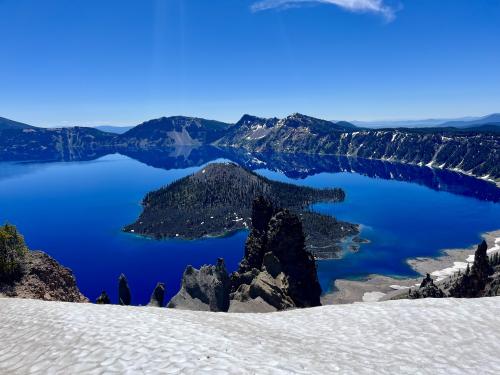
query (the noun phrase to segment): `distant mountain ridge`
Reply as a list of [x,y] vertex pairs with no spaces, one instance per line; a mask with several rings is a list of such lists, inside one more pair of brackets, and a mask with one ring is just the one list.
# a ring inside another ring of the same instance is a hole
[[355,125],[359,127],[374,128],[432,128],[447,127],[466,128],[492,124],[500,124],[500,114],[491,114],[486,116],[476,117],[471,116],[452,119],[453,118],[445,119],[433,119],[399,120],[389,120],[367,121],[350,121]]
[[[42,156],[49,160],[69,160],[73,157],[100,155],[121,150],[133,151],[161,149],[175,147],[212,145],[218,147],[236,148],[253,152],[325,154],[358,157],[383,160],[448,169],[500,182],[500,127],[492,123],[484,125],[465,123],[461,129],[453,127],[377,129],[359,128],[348,122],[333,122],[296,113],[281,119],[245,115],[235,124],[193,117],[178,116],[168,117],[147,121],[121,134],[103,132],[94,128],[65,128],[53,129],[7,125],[0,129],[0,160],[29,160],[35,155]],[[496,120],[495,116],[487,116],[486,121]]]
[[175,116],[171,117],[164,117],[145,122],[131,129],[118,137],[118,142],[122,144],[138,146],[157,147],[174,146],[195,146],[205,144],[210,144],[223,136],[225,132],[231,128],[232,124],[225,123],[213,120],[208,120],[200,118],[180,116]]
[[13,129],[25,129],[34,128],[33,126],[29,125],[19,122],[0,117],[0,130]]
[[443,123],[442,126],[446,127],[469,128],[479,126],[494,124],[500,125],[500,113],[496,113],[482,117],[481,118],[467,121],[451,121]]

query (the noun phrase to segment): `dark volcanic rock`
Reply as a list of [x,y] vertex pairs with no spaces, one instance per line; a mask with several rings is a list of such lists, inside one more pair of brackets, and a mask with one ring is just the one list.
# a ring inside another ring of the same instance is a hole
[[305,240],[300,219],[295,215],[285,210],[279,212],[271,218],[267,235],[267,250],[273,254],[278,260],[283,270],[288,279],[288,293],[297,307],[307,307],[320,305],[320,301],[321,289],[317,278],[316,265],[313,256],[305,250]]
[[14,226],[6,225],[0,228],[0,293],[10,297],[30,298],[54,301],[79,302],[85,302],[89,301],[80,293],[77,287],[75,278],[70,270],[62,266],[55,260],[43,252],[37,251],[30,251],[26,246],[23,237],[19,234]]
[[[259,223],[259,228],[253,228],[247,240],[245,250],[245,257],[240,264],[240,269],[232,275],[231,304],[230,311],[261,311],[282,310],[295,307],[311,307],[320,305],[321,288],[317,278],[315,261],[312,255],[305,250],[305,240],[301,223],[298,217],[287,210],[279,210],[269,218],[269,212],[275,212],[271,205],[261,198],[257,198],[253,206],[252,218]],[[262,223],[267,217],[267,226]]]
[[124,274],[121,274],[119,278],[119,285],[118,289],[119,303],[121,305],[130,305],[131,303],[131,295],[130,288],[129,288],[127,280]]
[[190,310],[212,311],[216,312],[227,311],[229,307],[229,300],[230,280],[223,259],[218,259],[216,266],[210,265],[205,265],[198,270],[188,265],[184,273],[180,290],[172,299],[166,307]]
[[88,302],[88,299],[81,294],[76,284],[76,281],[70,269],[62,266],[55,260],[43,252],[37,251],[29,251],[26,256],[21,277],[12,283],[0,283],[0,292],[10,297],[15,297],[39,299],[50,301],[79,302]]
[[266,249],[267,243],[267,238],[266,233],[270,221],[275,212],[273,206],[261,196],[259,196],[252,202],[252,229],[246,241],[244,257],[240,264],[240,272],[243,273],[255,268],[260,269]]
[[409,295],[409,299],[432,298],[444,298],[445,296],[444,292],[440,288],[435,285],[433,280],[429,273],[423,280],[419,288],[413,291],[410,290]]
[[165,284],[160,282],[158,282],[153,292],[149,303],[148,306],[157,307],[163,307],[164,303],[165,289]]
[[103,291],[100,296],[96,299],[96,304],[111,304],[111,301],[106,291]]

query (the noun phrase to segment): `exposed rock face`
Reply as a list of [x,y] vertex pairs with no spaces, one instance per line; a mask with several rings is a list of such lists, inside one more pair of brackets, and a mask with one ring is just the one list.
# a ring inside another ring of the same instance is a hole
[[121,274],[119,278],[119,285],[118,289],[119,303],[121,305],[130,305],[131,303],[131,295],[130,288],[129,288],[127,280],[124,274]]
[[190,310],[212,311],[216,312],[227,311],[229,307],[229,300],[230,280],[223,259],[218,259],[216,266],[210,265],[205,265],[198,270],[189,265],[184,272],[180,291],[172,299],[166,307]]
[[100,296],[96,299],[96,304],[111,304],[111,301],[106,291],[103,291]]
[[45,253],[38,251],[29,251],[26,255],[21,276],[13,282],[9,283],[0,283],[0,292],[10,297],[15,297],[39,299],[51,301],[78,302],[88,302],[87,298],[81,294],[76,284],[76,281],[70,269],[62,266],[56,261]]
[[55,260],[43,252],[37,251],[30,251],[26,246],[23,238],[11,224],[0,227],[0,293],[10,297],[14,297],[38,299],[53,301],[78,302],[84,302],[88,301],[80,292],[76,285],[76,281],[71,270],[62,266]]
[[165,288],[165,284],[160,282],[158,282],[153,292],[149,303],[148,306],[155,307],[163,307],[164,305]]
[[245,248],[245,256],[238,271],[228,276],[223,262],[220,258],[216,266],[204,266],[198,271],[189,265],[184,273],[181,290],[169,303],[167,307],[195,310],[241,312],[265,312],[289,309],[290,308],[320,306],[321,289],[317,279],[315,262],[313,256],[305,250],[305,241],[301,223],[298,217],[286,210],[277,210],[261,196],[253,202],[252,219],[254,226],[247,240]]
[[428,273],[420,285],[419,289],[412,291],[410,289],[409,296],[410,299],[431,298],[444,298],[445,296],[444,292],[440,288],[435,285],[433,280]]
[[231,276],[232,283],[231,304],[230,311],[241,311],[245,309],[243,304],[248,304],[250,311],[257,305],[261,307],[265,303],[264,311],[281,310],[296,307],[306,307],[319,306],[321,291],[317,278],[315,261],[311,254],[305,250],[305,241],[301,223],[297,216],[286,210],[275,211],[270,204],[260,197],[254,202],[251,221],[257,223],[248,237],[245,249],[245,257],[240,265],[240,269]]
[[492,275],[494,271],[489,262],[487,251],[487,244],[484,240],[478,247],[476,251],[473,265],[471,269],[468,267],[464,275],[459,278],[450,289],[450,296],[458,298],[470,298],[481,297],[484,293],[490,275]]
[[261,196],[259,196],[253,201],[252,208],[252,229],[250,234],[247,239],[245,247],[245,254],[243,259],[240,264],[240,272],[243,273],[254,269],[260,269],[267,244],[267,237],[266,233],[270,221],[275,212],[273,206]]

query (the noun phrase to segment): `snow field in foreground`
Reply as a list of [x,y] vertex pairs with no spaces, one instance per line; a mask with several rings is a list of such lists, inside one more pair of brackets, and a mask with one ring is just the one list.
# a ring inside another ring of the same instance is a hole
[[500,374],[500,297],[467,300],[443,299],[407,300],[323,307],[267,314],[238,314],[195,312],[156,308],[110,306],[15,299],[0,299],[0,374],[53,373],[67,374],[88,373],[171,373],[194,374],[328,374],[333,373],[356,374],[372,373],[385,374]]

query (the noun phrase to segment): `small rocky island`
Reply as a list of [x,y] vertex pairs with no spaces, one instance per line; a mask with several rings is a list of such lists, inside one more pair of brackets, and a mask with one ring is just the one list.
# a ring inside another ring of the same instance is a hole
[[169,238],[192,239],[227,235],[252,226],[251,218],[252,202],[257,196],[262,196],[276,207],[286,208],[299,217],[303,225],[306,238],[306,248],[314,254],[316,258],[333,258],[338,257],[342,247],[341,242],[344,238],[356,236],[359,232],[358,226],[350,223],[338,221],[333,217],[314,212],[309,209],[310,205],[317,202],[341,202],[346,198],[343,189],[318,189],[269,180],[233,163],[215,163],[208,165],[196,173],[181,179],[165,187],[147,194],[143,201],[144,210],[136,222],[125,227],[124,231],[159,239]]

